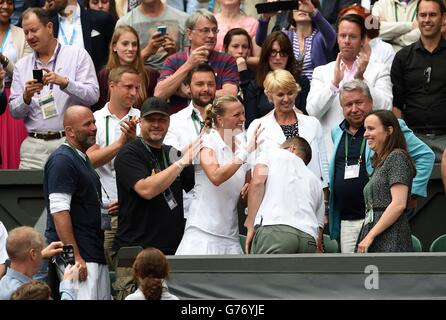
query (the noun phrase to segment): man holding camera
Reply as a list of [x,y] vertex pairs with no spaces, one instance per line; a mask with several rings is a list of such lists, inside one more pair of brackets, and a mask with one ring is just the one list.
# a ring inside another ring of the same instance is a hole
[[[101,212],[102,201],[100,180],[86,154],[87,149],[94,145],[96,141],[96,129],[95,120],[92,112],[89,108],[82,106],[72,106],[66,110],[64,117],[64,127],[66,134],[66,140],[49,158],[45,166],[44,175],[44,194],[48,215],[45,235],[48,242],[60,240],[64,243],[73,244],[75,262],[80,264],[79,277],[78,299],[84,300],[107,300],[111,299],[110,290],[110,280],[104,252],[104,233],[102,229]],[[65,264],[61,261],[56,264],[61,270]],[[117,208],[109,208],[110,212]]]
[[[44,242],[41,235],[33,228],[27,226],[23,226],[11,230],[6,242],[6,249],[11,262],[6,274],[0,281],[0,300],[9,300],[13,292],[23,284],[32,280],[39,270],[42,259],[48,259],[63,252],[63,246],[62,242],[54,242],[44,249]],[[68,267],[64,274],[64,281],[61,282],[59,292],[60,290],[62,300],[75,300],[76,297],[71,280],[75,280],[77,274],[78,264]]]
[[28,55],[18,61],[14,69],[10,100],[10,108],[13,118],[24,118],[29,135],[21,145],[20,156],[20,169],[42,169],[49,155],[63,142],[65,134],[62,123],[63,116],[68,107],[77,104],[91,106],[99,99],[99,88],[93,63],[85,49],[61,44],[52,35],[53,26],[47,13],[42,8],[31,8],[24,11],[22,24],[28,43],[35,53]]

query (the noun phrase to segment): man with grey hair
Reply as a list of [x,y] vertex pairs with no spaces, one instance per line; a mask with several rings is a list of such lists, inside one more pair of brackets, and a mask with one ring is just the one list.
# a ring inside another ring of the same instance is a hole
[[184,108],[188,105],[188,101],[190,94],[183,83],[189,71],[201,63],[207,63],[215,70],[216,82],[217,86],[216,97],[227,95],[232,96],[236,96],[238,91],[239,75],[235,59],[231,56],[225,53],[219,52],[214,50],[217,41],[218,27],[217,21],[211,12],[202,9],[189,16],[186,22],[186,33],[190,43],[190,48],[182,52],[170,56],[166,59],[157,84],[154,95],[164,99],[170,99],[170,112],[174,113]]
[[[341,87],[339,97],[342,110],[345,119],[336,127],[332,129],[333,153],[329,168],[330,187],[329,208],[329,228],[331,238],[340,241],[342,253],[354,253],[356,243],[365,215],[365,208],[363,190],[368,181],[368,174],[372,174],[371,157],[373,153],[368,146],[364,137],[365,130],[364,125],[365,117],[373,110],[373,100],[368,86],[364,81],[356,79],[346,83]],[[403,120],[399,119],[400,125],[406,139],[408,150],[416,165],[417,174],[413,181],[412,188],[412,197],[408,209],[414,209],[416,205],[416,197],[426,197],[426,188],[432,169],[434,161],[434,155],[431,149],[419,139],[415,135],[407,126]]]
[[[11,230],[6,242],[6,249],[11,262],[6,274],[0,281],[0,300],[9,300],[13,292],[24,283],[31,281],[33,277],[39,270],[42,259],[48,259],[53,256],[62,253],[63,242],[52,242],[48,247],[44,248],[44,242],[42,237],[36,229],[27,226],[23,226]],[[75,300],[75,294],[70,280],[75,276],[74,272],[77,266],[68,268],[65,279],[60,285],[60,291],[63,300]]]
[[[128,25],[134,28],[138,34],[140,40],[141,56],[146,65],[157,70],[161,69],[165,60],[168,55],[175,53],[183,48],[185,44],[185,35],[184,26],[186,21],[187,15],[183,12],[160,0],[142,0],[140,4],[118,20],[116,27],[123,25]],[[166,26],[165,33],[159,31],[159,26]]]

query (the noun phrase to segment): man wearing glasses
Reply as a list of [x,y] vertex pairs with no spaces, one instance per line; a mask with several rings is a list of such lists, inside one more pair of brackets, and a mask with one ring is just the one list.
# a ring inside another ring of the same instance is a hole
[[214,16],[207,10],[202,9],[189,16],[186,22],[186,33],[191,44],[189,48],[182,52],[172,55],[167,58],[161,71],[159,81],[155,89],[155,96],[165,99],[170,99],[170,112],[174,113],[184,108],[188,105],[189,93],[184,82],[188,72],[201,63],[207,63],[213,68],[215,72],[217,88],[216,97],[227,95],[236,96],[238,91],[239,75],[235,59],[231,56],[214,50],[217,41],[218,25]]
[[440,162],[446,143],[446,73],[446,40],[442,37],[441,30],[442,23],[445,17],[445,7],[442,0],[422,0],[418,3],[416,20],[421,33],[420,40],[400,50],[396,55],[391,70],[391,77],[393,85],[393,111],[398,117],[402,117],[419,138],[432,148],[435,154],[436,162]]

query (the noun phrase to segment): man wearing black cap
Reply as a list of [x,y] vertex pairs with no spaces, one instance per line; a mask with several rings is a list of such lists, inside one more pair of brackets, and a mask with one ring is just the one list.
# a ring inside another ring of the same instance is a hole
[[184,230],[184,223],[182,189],[188,191],[194,187],[193,167],[184,168],[191,164],[194,147],[199,145],[199,140],[192,145],[180,157],[178,151],[171,147],[163,144],[163,141],[168,129],[170,120],[168,110],[168,104],[160,98],[152,97],[146,100],[142,106],[140,122],[141,136],[123,147],[116,156],[115,163],[116,176],[119,204],[118,227],[113,246],[113,251],[117,252],[121,247],[129,246],[154,247],[159,249],[166,254],[174,254],[182,238]]

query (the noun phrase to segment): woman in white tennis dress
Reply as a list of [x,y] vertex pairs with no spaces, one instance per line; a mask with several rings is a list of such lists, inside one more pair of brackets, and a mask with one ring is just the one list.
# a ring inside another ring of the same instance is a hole
[[195,194],[190,207],[190,214],[187,221],[184,235],[175,255],[204,255],[243,254],[239,241],[237,204],[241,194],[245,195],[249,179],[246,161],[249,153],[256,149],[256,138],[261,130],[255,131],[248,145],[245,144],[245,133],[243,129],[245,119],[243,106],[236,97],[226,96],[217,98],[206,110],[206,118],[205,122],[206,132],[203,136],[202,149],[199,154],[200,163],[195,166]]

